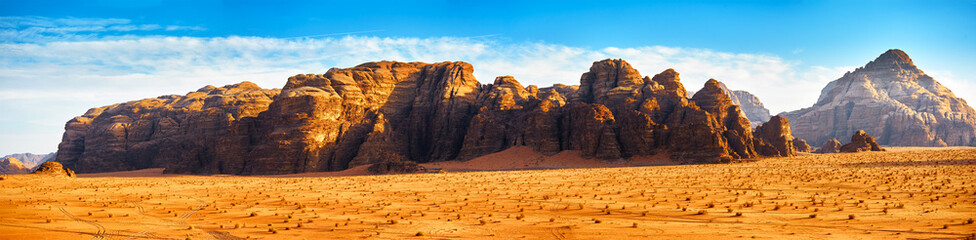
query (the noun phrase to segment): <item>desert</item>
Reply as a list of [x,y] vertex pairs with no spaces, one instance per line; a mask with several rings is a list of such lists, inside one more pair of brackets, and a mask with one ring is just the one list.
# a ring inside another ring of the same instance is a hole
[[976,110],[970,102],[976,100],[976,43],[976,1],[717,1],[313,1],[34,0],[0,2],[0,240],[71,239],[614,239],[976,239]]
[[[470,166],[455,173],[447,162],[437,165],[447,172],[364,176],[327,176],[322,173],[238,177],[222,175],[204,176],[161,174],[161,169],[79,175],[75,178],[7,174],[0,184],[0,238],[55,239],[349,239],[610,239],[635,238],[680,239],[826,239],[962,239],[973,238],[976,194],[976,147],[902,147],[880,152],[803,154],[793,157],[769,158],[733,164],[669,165],[651,160],[631,160],[635,163],[656,163],[660,165],[627,167],[627,162],[584,168],[560,169],[545,164],[546,160],[514,162],[495,158],[495,165]],[[539,170],[492,171],[519,165]]]

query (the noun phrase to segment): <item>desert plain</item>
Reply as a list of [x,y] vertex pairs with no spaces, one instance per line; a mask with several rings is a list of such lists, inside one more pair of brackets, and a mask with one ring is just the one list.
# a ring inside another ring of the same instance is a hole
[[161,169],[99,174],[80,174],[78,179],[12,174],[0,179],[0,239],[472,239],[944,239],[973,239],[976,228],[976,147],[949,148],[890,148],[885,152],[806,154],[785,158],[765,158],[732,164],[674,165],[660,159],[636,159],[610,163],[574,159],[557,161],[559,157],[508,151],[461,163],[426,164],[445,171],[433,173],[367,176],[355,176],[365,171],[359,167],[342,172],[268,176],[201,176],[161,174]]

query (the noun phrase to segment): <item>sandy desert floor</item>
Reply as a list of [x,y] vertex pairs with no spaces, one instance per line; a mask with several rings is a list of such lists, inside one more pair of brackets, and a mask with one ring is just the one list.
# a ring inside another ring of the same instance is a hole
[[[0,239],[331,239],[335,238],[426,239],[649,239],[724,239],[747,238],[776,239],[971,239],[976,230],[976,148],[896,148],[889,151],[849,154],[806,154],[791,158],[770,158],[744,163],[713,165],[690,165],[542,170],[457,172],[375,176],[349,176],[363,169],[337,173],[261,177],[160,175],[157,170],[87,175],[74,179],[17,175],[0,180]],[[491,165],[498,169],[514,166],[545,169],[545,158],[533,161]],[[469,170],[473,168],[450,163],[438,166]]]

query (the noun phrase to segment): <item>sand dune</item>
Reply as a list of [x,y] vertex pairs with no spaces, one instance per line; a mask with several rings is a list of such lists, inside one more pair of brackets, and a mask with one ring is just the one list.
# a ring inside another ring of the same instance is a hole
[[734,164],[621,167],[628,165],[668,163],[656,158],[598,164],[558,155],[546,157],[516,149],[473,160],[469,165],[450,163],[426,164],[450,170],[494,170],[533,166],[542,168],[586,166],[578,169],[462,172],[372,176],[343,176],[363,173],[355,171],[261,177],[161,175],[159,169],[103,174],[87,174],[75,179],[14,175],[0,179],[0,239],[362,239],[629,239],[825,239],[964,239],[976,232],[976,148],[927,148],[840,154],[807,154],[790,158],[771,158]]

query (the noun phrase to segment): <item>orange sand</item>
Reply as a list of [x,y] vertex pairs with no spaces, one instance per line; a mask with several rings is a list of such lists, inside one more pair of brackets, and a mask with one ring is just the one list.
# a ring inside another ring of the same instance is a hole
[[[341,176],[364,173],[362,168],[336,173],[320,173],[265,177],[159,175],[159,169],[105,174],[87,174],[75,179],[23,175],[5,176],[0,181],[0,239],[362,239],[741,239],[902,239],[915,238],[964,239],[976,232],[976,148],[940,148],[908,149],[897,148],[890,151],[843,154],[807,154],[790,158],[771,158],[734,164],[621,167],[630,164],[667,164],[655,158],[594,165],[588,160],[558,155],[547,158],[517,149],[462,163],[426,164],[456,170],[494,170],[531,166],[540,168],[585,166],[589,168],[550,170],[459,172],[372,176]],[[567,160],[563,166],[555,160]]]

